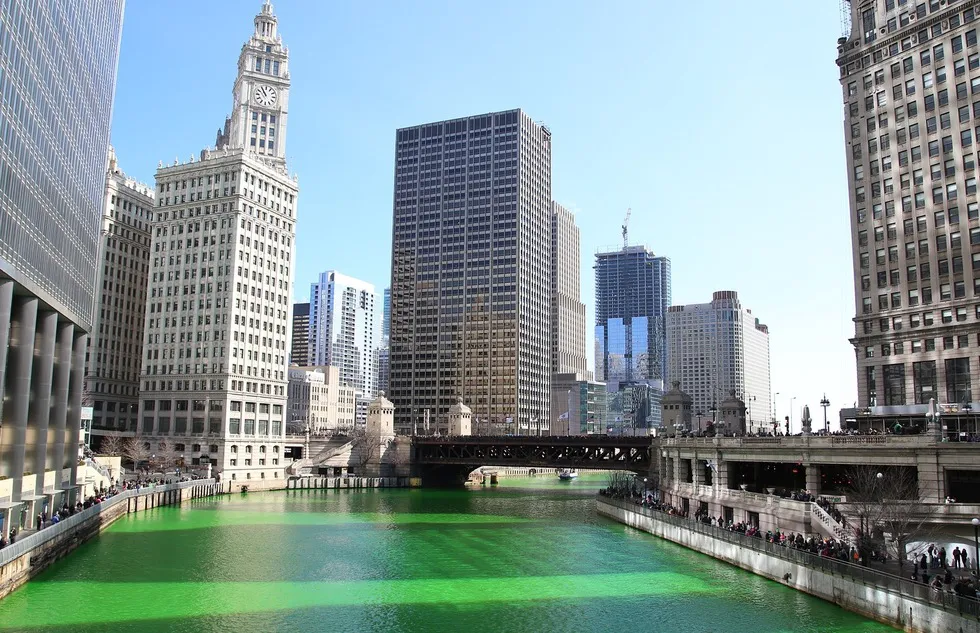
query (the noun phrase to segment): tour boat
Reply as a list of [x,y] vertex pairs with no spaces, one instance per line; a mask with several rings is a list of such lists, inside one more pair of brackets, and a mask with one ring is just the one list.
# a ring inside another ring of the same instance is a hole
[[559,474],[559,479],[565,481],[574,479],[579,475],[575,469],[562,469]]

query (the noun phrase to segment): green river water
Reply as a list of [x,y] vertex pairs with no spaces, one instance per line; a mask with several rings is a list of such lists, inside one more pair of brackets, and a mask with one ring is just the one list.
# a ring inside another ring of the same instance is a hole
[[595,515],[593,492],[607,482],[603,474],[566,482],[549,477],[504,480],[500,487],[460,490],[283,491],[229,495],[128,516],[0,602],[0,631],[129,632],[403,632],[442,631],[514,633],[665,632],[770,633],[781,632],[873,632],[894,630],[774,583]]

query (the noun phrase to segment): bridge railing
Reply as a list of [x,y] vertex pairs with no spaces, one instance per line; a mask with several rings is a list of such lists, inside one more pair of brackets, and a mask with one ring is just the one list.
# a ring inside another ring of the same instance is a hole
[[815,554],[721,528],[705,524],[695,520],[676,516],[626,500],[601,495],[597,498],[602,502],[670,524],[776,557],[786,561],[822,571],[831,575],[841,576],[860,583],[868,587],[889,592],[910,600],[930,604],[961,615],[980,619],[980,601],[974,598],[964,597],[948,591],[938,591],[930,586],[899,576],[853,563]]

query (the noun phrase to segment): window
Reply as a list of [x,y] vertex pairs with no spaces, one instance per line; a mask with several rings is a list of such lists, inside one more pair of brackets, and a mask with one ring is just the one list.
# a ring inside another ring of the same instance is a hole
[[913,363],[913,379],[915,404],[928,404],[930,400],[936,396],[936,365],[935,361],[924,361]]
[[882,369],[884,384],[884,402],[885,406],[897,406],[905,404],[905,373],[903,364],[894,364],[890,365],[884,365]]
[[951,358],[945,359],[947,394],[947,402],[954,403],[963,403],[972,401],[972,394],[970,372],[970,360],[967,356],[966,358]]

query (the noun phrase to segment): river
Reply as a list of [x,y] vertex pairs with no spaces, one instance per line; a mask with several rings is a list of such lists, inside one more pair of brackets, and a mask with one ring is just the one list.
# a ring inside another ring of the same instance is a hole
[[227,495],[125,517],[0,603],[0,631],[127,632],[392,632],[450,631],[504,633],[635,631],[746,633],[807,632],[874,632],[895,630],[751,574],[595,515],[593,491],[605,484],[605,475],[584,475],[574,482],[560,482],[553,476],[502,480],[501,486],[463,490],[287,491]]

